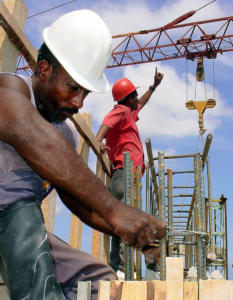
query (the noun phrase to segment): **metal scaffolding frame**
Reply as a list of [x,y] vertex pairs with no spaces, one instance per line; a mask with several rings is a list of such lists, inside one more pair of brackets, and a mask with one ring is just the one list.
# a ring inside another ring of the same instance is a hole
[[[158,216],[168,224],[168,228],[167,237],[161,241],[161,257],[160,276],[161,280],[166,280],[165,265],[165,256],[178,256],[183,255],[185,259],[185,271],[196,265],[197,269],[197,279],[207,279],[207,271],[219,270],[224,278],[227,278],[227,238],[226,201],[216,202],[211,199],[210,176],[209,169],[208,154],[212,139],[212,135],[208,133],[202,153],[198,153],[183,155],[165,156],[163,152],[159,152],[157,157],[153,157],[150,138],[146,140],[146,145],[148,157],[147,172],[147,177],[146,181],[148,185],[146,189],[148,212],[155,216]],[[190,170],[174,171],[171,169],[166,169],[165,165],[167,159],[191,159],[194,167]],[[181,174],[190,174],[194,184],[188,185],[179,182],[183,180],[177,179]],[[207,258],[208,251],[214,251],[217,255],[217,260],[211,263]],[[204,169],[206,164],[207,182],[207,198],[205,198]],[[155,171],[155,161],[158,161],[158,172]],[[221,251],[221,260],[218,256],[218,251]]]

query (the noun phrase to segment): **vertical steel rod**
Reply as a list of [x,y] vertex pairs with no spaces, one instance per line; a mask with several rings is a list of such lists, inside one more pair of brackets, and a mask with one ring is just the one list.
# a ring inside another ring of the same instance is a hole
[[[205,218],[205,212],[204,208],[205,203],[204,194],[204,188],[202,172],[202,167],[200,155],[198,152],[196,155],[195,153],[195,176],[197,176],[197,184],[195,193],[197,212],[197,216],[198,220],[197,224],[197,228],[199,232],[203,232],[204,230]],[[206,279],[206,257],[204,257],[205,251],[204,247],[205,247],[202,235],[198,235],[197,238],[197,274],[198,280],[201,279]]]
[[[130,155],[128,152],[124,152],[123,154],[124,160],[124,179],[125,187],[124,200],[126,204],[130,206],[132,202],[131,195],[132,176],[131,169]],[[125,280],[132,280],[132,251],[131,247],[127,246],[125,246]]]
[[209,232],[210,248],[210,252],[213,252],[213,238],[212,221],[212,204],[211,191],[211,187],[210,172],[209,163],[209,159],[207,159],[207,164],[206,162],[207,168],[207,177],[208,191],[208,195],[209,211]]
[[154,163],[152,151],[151,140],[148,138],[147,137],[145,144],[146,142],[147,156],[148,154],[149,165],[150,167],[152,180],[154,188],[154,192],[156,196],[156,199],[157,205],[159,208],[159,200],[158,187],[156,177],[156,175]]
[[[168,194],[168,225],[169,231],[173,231],[173,192],[172,171],[173,170],[169,169],[167,171],[167,182],[168,190],[167,188]],[[168,241],[169,245],[168,250],[168,256],[172,256],[172,244],[174,239],[173,236],[169,236]]]
[[[160,217],[163,221],[167,221],[165,219],[165,173],[164,156],[164,152],[159,152],[158,155],[159,175],[159,213]],[[166,238],[164,238],[160,240],[160,280],[165,281],[166,279]]]
[[[140,211],[142,208],[141,189],[141,167],[137,167],[136,170],[136,209],[137,207]],[[141,280],[142,274],[142,270],[141,266],[142,264],[141,251],[142,250],[138,249],[136,251],[136,280]]]

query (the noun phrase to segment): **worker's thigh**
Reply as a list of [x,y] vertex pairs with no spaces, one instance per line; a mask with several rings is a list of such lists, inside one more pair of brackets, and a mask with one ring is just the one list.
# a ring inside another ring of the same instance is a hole
[[78,281],[91,281],[91,292],[92,300],[98,300],[98,281],[101,280],[116,280],[116,276],[114,271],[108,266],[102,263],[98,260],[92,256],[84,252],[71,247],[71,246],[58,238],[52,234],[48,234],[48,238],[50,246],[51,251],[51,255],[54,261],[55,267],[55,272],[57,279],[61,286],[66,299],[73,300],[77,300],[77,285]]
[[123,169],[118,169],[114,171],[112,176],[109,188],[109,190],[118,200],[123,201],[124,199],[124,173]]
[[0,270],[11,300],[17,300],[25,299],[30,300],[36,300],[40,299],[49,300],[64,300],[64,296],[60,286],[57,281],[54,272],[54,266],[51,257],[47,236],[39,203],[34,199],[20,201],[11,205],[7,209],[0,213]]

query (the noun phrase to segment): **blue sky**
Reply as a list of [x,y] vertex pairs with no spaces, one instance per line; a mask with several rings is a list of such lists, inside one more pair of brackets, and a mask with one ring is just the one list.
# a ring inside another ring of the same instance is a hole
[[[195,89],[195,76],[196,62],[180,59],[170,61],[146,64],[106,70],[106,74],[111,84],[120,77],[127,77],[137,85],[139,85],[138,94],[142,95],[152,83],[155,67],[164,74],[164,80],[153,95],[150,101],[141,113],[138,125],[143,144],[147,137],[152,138],[153,154],[157,156],[158,149],[166,154],[189,154],[202,149],[202,143],[197,144],[199,132],[198,127],[198,116],[197,111],[190,111],[185,108],[185,101],[194,99]],[[216,108],[206,110],[204,117],[207,133],[213,133],[213,140],[210,151],[210,160],[212,191],[212,198],[219,198],[223,193],[228,199],[228,216],[229,272],[230,278],[233,279],[232,265],[233,261],[233,234],[232,174],[233,166],[232,158],[233,148],[232,132],[233,124],[232,83],[233,79],[233,53],[218,55],[213,68],[213,63],[210,59],[204,61],[206,77],[206,84],[207,98],[213,98],[214,94],[216,99]],[[25,32],[35,48],[39,48],[42,41],[42,29],[50,24],[59,16],[72,10],[85,8],[94,10],[106,21],[113,35],[146,29],[156,28],[164,25],[181,15],[191,10],[195,10],[209,2],[208,0],[170,0],[146,1],[138,0],[132,1],[80,0],[39,16],[28,19],[25,26]],[[93,117],[93,131],[96,133],[103,117],[113,106],[112,96],[110,92],[106,94],[93,94],[86,99],[83,110],[91,113]],[[218,0],[184,22],[189,22],[224,17],[233,15],[233,2],[229,0]],[[57,212],[56,233],[67,240],[69,229],[70,215],[59,202]],[[58,5],[65,3],[65,1],[45,0],[35,1],[23,0],[28,7],[28,16],[32,15]],[[197,94],[196,100],[205,100],[204,84],[198,83],[196,88]],[[86,227],[83,247],[89,250],[90,232]],[[181,162],[170,162],[167,166],[175,169],[184,169]],[[212,88],[215,81],[215,90]],[[94,170],[94,161],[91,166]],[[188,85],[185,81],[188,77]],[[189,96],[187,99],[187,87]]]

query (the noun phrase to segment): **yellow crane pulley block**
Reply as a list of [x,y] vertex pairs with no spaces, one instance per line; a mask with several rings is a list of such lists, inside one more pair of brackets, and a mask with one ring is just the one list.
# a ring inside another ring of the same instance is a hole
[[216,101],[213,99],[207,99],[209,100],[201,101],[195,101],[191,100],[186,102],[186,107],[190,110],[196,109],[197,110],[199,114],[199,118],[198,122],[199,122],[200,133],[203,134],[207,130],[205,129],[204,128],[204,124],[203,115],[206,108],[212,108],[216,105]]

